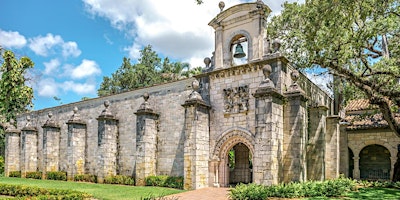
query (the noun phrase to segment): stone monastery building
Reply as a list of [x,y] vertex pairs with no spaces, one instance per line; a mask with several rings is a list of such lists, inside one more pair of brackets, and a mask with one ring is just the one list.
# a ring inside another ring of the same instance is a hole
[[[205,59],[204,73],[191,78],[104,97],[74,103],[28,113],[18,117],[18,129],[10,125],[6,131],[6,176],[12,171],[21,171],[23,176],[30,171],[65,171],[69,180],[79,173],[97,175],[99,183],[109,175],[134,176],[137,185],[144,185],[145,176],[157,175],[184,176],[184,189],[196,189],[206,187],[223,187],[240,182],[270,185],[282,182],[333,179],[341,174],[355,178],[390,180],[392,176],[400,138],[383,124],[376,126],[361,121],[347,125],[339,115],[332,98],[291,66],[289,61],[279,52],[279,40],[270,40],[266,31],[266,20],[271,11],[261,0],[251,3],[244,3],[224,10],[220,2],[221,11],[209,24],[215,31],[215,51],[212,57]],[[348,113],[356,114],[367,108],[368,102],[359,101],[349,107]],[[234,166],[229,160],[229,152],[234,152]]]

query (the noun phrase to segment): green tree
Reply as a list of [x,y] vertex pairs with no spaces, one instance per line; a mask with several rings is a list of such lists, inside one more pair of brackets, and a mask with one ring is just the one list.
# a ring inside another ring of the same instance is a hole
[[344,89],[348,99],[352,96],[351,93],[360,92],[374,104],[378,105],[383,116],[391,128],[400,136],[400,125],[395,119],[395,113],[400,105],[400,86],[399,82],[400,74],[400,0],[306,0],[304,4],[290,3],[285,3],[281,15],[273,17],[268,26],[268,32],[271,37],[282,39],[282,52],[299,68],[319,67],[328,69],[334,76],[341,79],[341,83],[335,83],[336,88]]
[[32,107],[33,92],[32,88],[26,85],[26,81],[25,75],[27,71],[31,68],[33,68],[34,64],[28,57],[22,57],[19,59],[17,59],[12,51],[6,50],[2,51],[2,55],[0,71],[1,77],[0,82],[0,139],[1,143],[0,147],[1,155],[4,155],[4,130],[1,129],[1,127],[5,128],[3,123],[10,121],[10,119],[14,119],[16,122],[16,116],[21,113],[25,112]]
[[98,91],[98,95],[102,96],[120,93],[138,88],[170,81],[174,81],[192,76],[202,72],[198,68],[190,69],[189,63],[174,62],[170,62],[168,58],[161,59],[156,52],[151,49],[153,48],[149,45],[140,50],[140,57],[137,64],[132,64],[129,58],[123,58],[123,62],[116,72],[112,73],[111,77],[103,77],[103,80]]

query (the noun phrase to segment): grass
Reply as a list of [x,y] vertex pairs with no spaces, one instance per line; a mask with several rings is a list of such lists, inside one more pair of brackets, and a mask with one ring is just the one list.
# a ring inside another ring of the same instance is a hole
[[0,183],[34,186],[44,188],[52,188],[73,190],[85,192],[93,195],[93,197],[97,199],[108,200],[112,200],[116,199],[121,200],[125,200],[140,199],[151,196],[153,197],[164,196],[179,193],[184,191],[175,189],[159,187],[153,187],[145,186],[147,187],[135,186],[112,185],[108,184],[98,184],[78,182],[57,181],[49,180],[36,180],[32,179],[16,178],[0,177]]
[[391,200],[400,200],[400,189],[392,188],[384,188],[370,187],[368,188],[359,188],[358,191],[351,192],[347,193],[345,197],[332,198],[324,197],[306,198],[302,198],[302,200],[335,200],[333,199],[340,200]]

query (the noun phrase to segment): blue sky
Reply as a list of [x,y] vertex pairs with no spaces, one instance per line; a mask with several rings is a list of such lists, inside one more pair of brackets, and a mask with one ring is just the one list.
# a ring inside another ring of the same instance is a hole
[[[203,5],[197,5],[194,0],[79,0],[39,0],[35,1],[17,0],[0,0],[0,46],[6,49],[11,49],[18,57],[27,56],[31,58],[35,64],[34,69],[27,74],[31,79],[30,84],[34,90],[34,109],[37,110],[78,101],[85,97],[97,97],[97,92],[103,76],[109,76],[120,67],[123,57],[129,57],[134,63],[139,56],[139,50],[149,44],[157,51],[160,57],[168,57],[173,60],[186,62],[190,63],[192,67],[203,66],[203,58],[210,57],[214,46],[214,30],[206,24],[219,12],[218,4],[219,0],[205,0]],[[275,15],[280,11],[283,0],[263,1],[272,9]],[[225,0],[226,8],[242,2],[250,2],[243,0]],[[54,96],[61,100],[55,100]]]

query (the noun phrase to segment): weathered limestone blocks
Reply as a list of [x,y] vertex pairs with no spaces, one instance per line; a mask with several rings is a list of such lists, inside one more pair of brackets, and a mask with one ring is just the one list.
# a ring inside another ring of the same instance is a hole
[[271,71],[271,66],[266,64],[263,68],[264,78],[259,87],[253,95],[256,99],[256,135],[255,148],[253,160],[253,179],[256,184],[270,185],[279,183],[280,179],[280,169],[283,145],[283,96],[276,91],[274,83],[269,78]]
[[74,113],[70,119],[67,123],[68,127],[67,150],[67,180],[73,180],[75,175],[85,174],[86,157],[87,139],[87,135],[86,124],[82,119],[81,121],[77,106],[73,111]]
[[136,151],[137,155],[136,160],[136,172],[135,179],[136,185],[143,186],[145,185],[145,179],[147,176],[156,175],[157,151],[157,142],[158,126],[158,122],[159,114],[155,113],[148,103],[149,96],[147,92],[143,96],[145,101],[136,112],[137,117],[136,128],[137,128],[136,135]]
[[48,172],[55,171],[59,171],[60,155],[60,127],[56,124],[52,118],[52,113],[49,113],[48,116],[49,118],[43,126],[42,125],[43,131],[43,153],[44,171],[43,176],[45,176],[47,171]]
[[38,132],[36,128],[30,125],[30,123],[27,123],[27,126],[23,127],[21,133],[21,155],[20,159],[21,165],[21,176],[24,177],[26,176],[26,172],[30,172],[37,171],[38,169],[38,139],[37,141],[38,136]]
[[307,148],[307,180],[324,180],[325,172],[324,158],[325,154],[325,146],[326,124],[326,118],[328,113],[328,109],[326,106],[319,105],[309,108],[309,119],[311,122],[309,125],[308,141]]
[[185,124],[184,161],[184,189],[188,190],[208,187],[209,179],[209,165],[209,112],[210,107],[202,100],[202,98],[197,91],[199,87],[199,83],[196,79],[192,84],[193,90],[189,97],[182,106],[185,107]]
[[307,111],[306,106],[307,98],[305,93],[300,87],[297,82],[299,77],[299,72],[295,70],[291,72],[291,76],[293,83],[289,88],[285,95],[287,99],[287,103],[285,107],[285,116],[284,121],[285,125],[284,144],[283,171],[283,182],[291,182],[306,181],[306,149],[307,127]]
[[5,176],[8,177],[10,172],[15,171],[20,171],[20,135],[21,131],[17,129],[16,128],[13,124],[14,122],[12,119],[11,122],[6,128],[5,133]]
[[325,179],[334,179],[338,177],[339,177],[340,161],[340,124],[339,126],[340,117],[338,116],[329,116],[327,118],[325,142]]
[[103,183],[105,177],[115,175],[117,174],[117,168],[118,160],[117,162],[118,146],[118,119],[115,118],[109,109],[110,104],[109,101],[105,101],[104,104],[105,108],[97,119],[98,121],[98,140],[97,163],[97,179],[99,183]]

